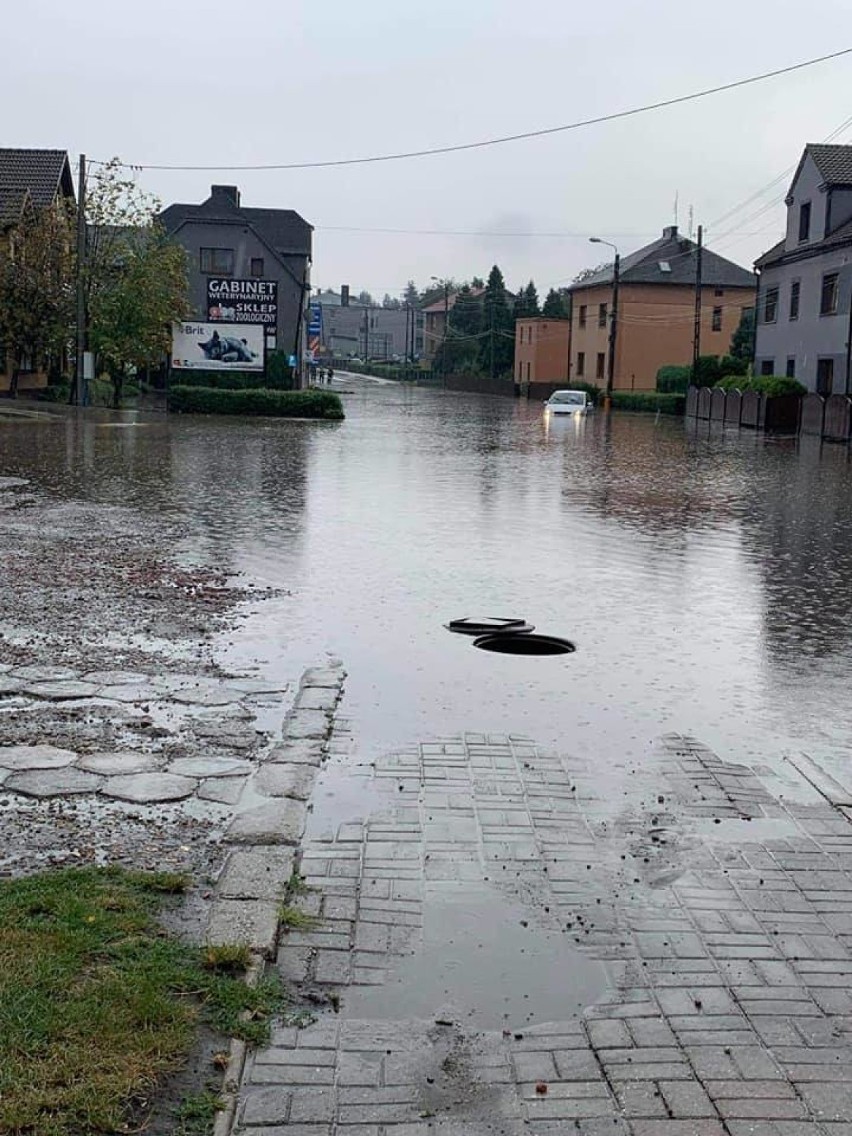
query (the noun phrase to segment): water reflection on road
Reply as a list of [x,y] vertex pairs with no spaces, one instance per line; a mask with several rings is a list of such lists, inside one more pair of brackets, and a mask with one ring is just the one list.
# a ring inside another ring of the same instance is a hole
[[[49,491],[188,517],[192,533],[184,554],[289,590],[290,594],[259,607],[226,650],[233,662],[259,661],[289,679],[328,652],[343,658],[350,673],[345,703],[361,756],[431,734],[476,729],[525,733],[604,763],[630,763],[665,731],[693,732],[726,757],[768,761],[804,747],[830,764],[845,759],[852,658],[852,475],[845,448],[779,440],[645,416],[593,416],[581,421],[543,418],[540,404],[367,383],[347,376],[344,424],[152,418],[122,429],[110,428],[111,418],[0,418],[0,475],[30,476]],[[578,643],[576,655],[536,659],[485,655],[441,627],[448,617],[515,614]]]

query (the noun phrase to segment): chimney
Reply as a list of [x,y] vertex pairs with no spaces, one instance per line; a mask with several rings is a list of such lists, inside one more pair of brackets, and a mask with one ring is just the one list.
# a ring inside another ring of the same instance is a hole
[[225,185],[211,185],[211,197],[226,199],[229,203],[238,208],[240,205],[240,192],[237,186]]
[[676,224],[671,226],[668,226],[663,229],[663,239],[674,241],[678,239],[678,228]]

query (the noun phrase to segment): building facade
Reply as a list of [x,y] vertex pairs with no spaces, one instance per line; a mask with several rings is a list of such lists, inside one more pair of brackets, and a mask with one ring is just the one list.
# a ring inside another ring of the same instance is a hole
[[275,349],[301,357],[303,345],[303,316],[310,290],[310,271],[313,227],[293,210],[243,207],[237,186],[213,185],[209,197],[199,205],[177,203],[166,208],[159,217],[168,233],[187,250],[189,265],[190,298],[197,319],[214,321],[264,323],[267,351]]
[[357,358],[367,360],[392,362],[406,360],[412,353],[417,359],[422,355],[424,347],[424,316],[420,310],[408,308],[386,308],[375,305],[366,305],[354,299],[344,306],[338,293],[326,291],[314,296],[311,301],[312,306],[319,304],[322,309],[322,347],[324,353],[338,359]]
[[757,373],[789,375],[801,381],[808,389],[824,395],[852,392],[850,369],[850,345],[852,341],[852,146],[810,144],[805,148],[787,196],[787,224],[785,237],[755,263],[760,275],[755,342],[755,369]]
[[[612,389],[617,390],[655,390],[658,369],[669,364],[692,363],[696,298],[697,244],[679,234],[676,225],[665,228],[660,239],[621,259]],[[613,272],[611,265],[569,288],[572,298],[570,379],[605,387],[607,380],[610,323],[612,318]],[[705,248],[702,252],[702,278],[700,316],[700,351],[702,355],[723,355],[729,352],[731,340],[744,311],[754,307],[756,279],[751,272]]]
[[529,393],[529,389],[544,384],[555,387],[568,385],[571,350],[571,320],[546,317],[529,317],[516,320],[514,369],[515,381],[523,393]]
[[[0,149],[0,259],[8,252],[16,229],[26,208],[47,209],[75,201],[73,179],[67,152],[63,150],[25,149]],[[17,389],[23,391],[43,389],[48,383],[47,363],[32,351],[15,360],[0,340],[0,392],[7,392],[11,389],[13,373],[17,371]],[[59,370],[67,370],[68,359],[54,360]],[[73,240],[73,233],[69,233],[69,240]]]

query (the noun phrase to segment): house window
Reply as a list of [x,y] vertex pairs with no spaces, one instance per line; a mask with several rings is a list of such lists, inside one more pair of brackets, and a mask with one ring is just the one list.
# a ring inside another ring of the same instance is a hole
[[717,297],[722,297],[724,294],[724,290],[721,288],[716,287],[718,288],[715,288],[714,295]]
[[598,327],[605,327],[607,322],[607,304],[604,303],[599,304],[598,319]]
[[232,275],[234,270],[234,250],[226,248],[202,248],[200,250],[200,271],[205,274],[216,275]]
[[764,299],[764,323],[772,323],[776,322],[779,291],[778,287],[767,288]]
[[820,312],[821,315],[834,314],[837,312],[838,297],[838,273],[833,273],[823,276],[822,282]]
[[799,314],[800,294],[800,281],[797,280],[792,282],[790,296],[789,319],[794,320],[798,319]]
[[582,377],[585,373],[585,352],[578,352],[576,365],[577,369],[577,375]]
[[518,382],[522,381],[523,377],[523,362],[519,360],[518,365]]
[[795,378],[796,361],[794,357],[788,357],[786,364],[786,377],[791,378]]
[[811,202],[805,202],[800,205],[799,214],[799,228],[798,241],[805,242],[809,240],[811,215]]
[[824,396],[832,394],[833,380],[834,362],[833,358],[819,358],[817,365],[817,393]]
[[587,318],[587,305],[579,305],[579,328],[586,328]]
[[596,361],[596,376],[599,380],[605,377],[605,357],[604,353],[598,353]]
[[264,274],[264,259],[261,257],[251,258],[250,267],[250,276],[256,278],[262,278]]
[[527,361],[526,366],[526,374],[527,382],[530,382],[531,365],[529,361]]
[[714,307],[712,314],[712,331],[717,332],[722,330],[722,307]]
[[774,374],[774,359],[768,359],[761,362],[760,374],[764,376],[770,376]]

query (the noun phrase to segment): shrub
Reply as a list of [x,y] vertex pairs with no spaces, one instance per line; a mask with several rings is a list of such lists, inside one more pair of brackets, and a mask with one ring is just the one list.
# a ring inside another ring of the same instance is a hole
[[288,357],[283,351],[274,350],[267,357],[265,379],[263,386],[271,389],[292,390],[294,386],[293,368],[289,365]]
[[718,356],[708,355],[699,357],[695,368],[690,368],[692,376],[693,385],[700,387],[712,386],[725,376]]
[[806,387],[795,379],[784,376],[776,376],[754,376],[748,382],[748,389],[771,396],[784,395],[803,395],[807,393]]
[[656,378],[656,391],[662,393],[685,393],[690,383],[692,369],[687,365],[666,365],[659,368]]
[[614,409],[648,412],[658,412],[669,415],[683,415],[685,411],[685,395],[677,393],[665,393],[646,391],[614,391],[612,397],[612,405]]
[[314,390],[300,391],[279,391],[260,389],[231,390],[180,385],[171,388],[169,395],[169,409],[179,413],[250,415],[278,417],[294,417],[339,420],[345,417],[339,396],[331,391]]
[[752,391],[770,396],[791,395],[803,395],[807,393],[806,388],[795,379],[784,376],[758,376],[746,377],[730,375],[717,382],[714,386],[726,390],[738,389],[742,392]]
[[742,358],[738,358],[731,355],[724,355],[720,361],[720,368],[724,376],[743,376],[747,375],[749,368],[749,360]]

